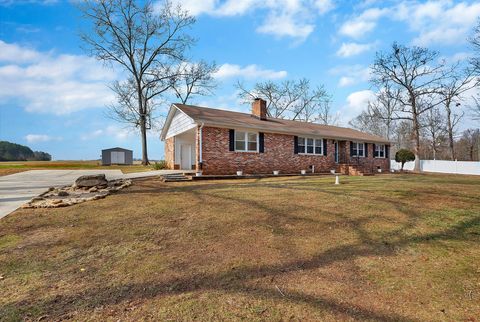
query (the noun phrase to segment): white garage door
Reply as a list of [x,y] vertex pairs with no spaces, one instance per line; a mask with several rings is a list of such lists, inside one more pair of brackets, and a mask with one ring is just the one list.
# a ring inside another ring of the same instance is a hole
[[111,154],[111,163],[114,164],[124,164],[125,162],[125,152],[112,151]]

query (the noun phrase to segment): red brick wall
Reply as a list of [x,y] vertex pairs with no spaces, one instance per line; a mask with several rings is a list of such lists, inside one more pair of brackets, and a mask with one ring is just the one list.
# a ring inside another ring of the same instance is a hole
[[174,141],[174,137],[172,137],[165,140],[165,160],[169,169],[174,169],[174,145],[175,147]]
[[350,141],[347,141],[345,147],[346,145],[346,150],[347,160],[352,164],[357,164],[357,162],[364,167],[369,168],[373,172],[377,172],[377,167],[381,168],[383,172],[388,172],[390,169],[390,160],[386,158],[374,158],[373,143],[368,143],[368,157],[350,157]]
[[242,152],[229,151],[229,130],[224,128],[204,127],[202,148],[203,152],[203,173],[207,175],[210,174],[235,174],[237,170],[242,170],[246,174],[271,173],[275,170],[279,170],[282,173],[298,173],[302,170],[309,170],[309,165],[315,165],[315,172],[328,172],[332,169],[335,169],[334,154],[334,146],[332,140],[327,140],[327,156],[294,154],[294,136],[289,135],[265,133],[264,144],[264,153]]

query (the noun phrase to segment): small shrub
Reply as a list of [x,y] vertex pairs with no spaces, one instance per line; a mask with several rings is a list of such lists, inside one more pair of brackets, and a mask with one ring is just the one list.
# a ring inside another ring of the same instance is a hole
[[409,150],[405,149],[401,149],[397,151],[395,155],[395,161],[401,163],[401,171],[403,171],[404,164],[407,162],[416,160],[415,159],[415,156],[413,152]]
[[157,162],[156,162],[152,165],[153,169],[157,170],[161,170],[169,168],[167,166],[167,164],[165,160],[161,160]]

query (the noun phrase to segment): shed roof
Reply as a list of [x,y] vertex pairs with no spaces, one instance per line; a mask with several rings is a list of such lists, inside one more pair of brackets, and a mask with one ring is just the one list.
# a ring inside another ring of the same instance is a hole
[[261,120],[251,114],[211,108],[191,105],[179,104],[172,104],[177,108],[193,119],[196,123],[215,126],[224,127],[254,129],[266,132],[299,135],[310,135],[338,139],[355,140],[382,143],[391,143],[382,137],[359,131],[354,129],[343,127],[319,124],[315,123],[289,120],[276,118],[267,118],[267,120]]
[[104,151],[113,151],[118,150],[116,151],[120,150],[123,151],[134,152],[131,150],[119,147],[113,147],[115,148],[102,149],[102,153]]

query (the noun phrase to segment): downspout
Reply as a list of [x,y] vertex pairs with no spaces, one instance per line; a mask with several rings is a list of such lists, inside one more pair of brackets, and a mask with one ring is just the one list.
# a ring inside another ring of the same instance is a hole
[[203,164],[202,152],[203,134],[203,129],[204,123],[202,122],[200,127],[199,128],[199,166],[201,171],[202,169],[202,162]]

